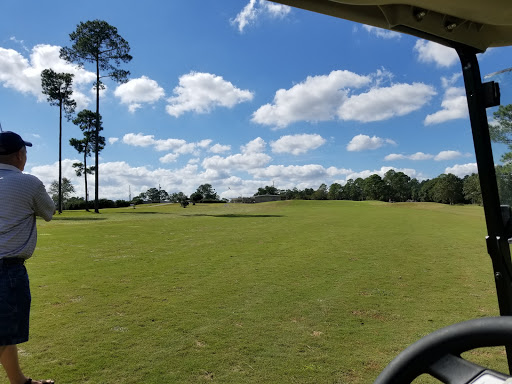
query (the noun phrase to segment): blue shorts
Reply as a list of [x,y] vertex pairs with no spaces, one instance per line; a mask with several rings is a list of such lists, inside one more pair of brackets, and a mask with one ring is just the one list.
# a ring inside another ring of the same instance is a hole
[[19,344],[28,341],[29,331],[29,321],[31,297],[27,271],[24,264],[5,266],[0,258],[0,346]]

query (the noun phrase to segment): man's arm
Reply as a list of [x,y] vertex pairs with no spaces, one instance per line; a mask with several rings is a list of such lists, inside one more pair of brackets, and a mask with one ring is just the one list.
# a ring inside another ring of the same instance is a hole
[[42,182],[41,181],[36,194],[34,197],[34,209],[36,216],[40,216],[46,221],[50,221],[53,217],[53,216],[56,211],[55,204],[51,198],[48,194]]

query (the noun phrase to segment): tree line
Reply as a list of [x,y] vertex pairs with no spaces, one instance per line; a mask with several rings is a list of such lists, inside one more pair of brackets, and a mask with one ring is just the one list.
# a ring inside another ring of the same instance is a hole
[[207,183],[199,186],[194,193],[192,193],[189,198],[184,192],[167,193],[165,190],[158,188],[151,188],[146,191],[139,194],[133,199],[133,203],[140,204],[150,202],[154,203],[163,202],[172,202],[177,203],[188,202],[190,201],[194,203],[203,202],[218,202],[222,201],[219,197],[212,185]]
[[[390,202],[405,202],[409,201],[432,202],[447,204],[482,204],[482,198],[478,174],[467,175],[463,179],[451,174],[443,174],[433,179],[419,181],[415,178],[411,178],[402,172],[398,172],[390,169],[383,177],[374,174],[366,178],[349,179],[344,185],[334,183],[328,186],[322,183],[318,189],[308,188],[301,190],[296,188],[283,190],[270,186],[259,188],[255,196],[269,194],[280,195],[282,200],[300,199],[305,200],[351,200],[355,201],[370,200],[376,200]],[[512,205],[512,168],[503,166],[496,167],[499,190],[502,204]]]
[[[351,200],[355,201],[372,200],[378,200],[388,202],[405,202],[409,201],[432,202],[447,204],[482,204],[482,198],[478,174],[473,174],[460,178],[452,174],[443,174],[433,179],[419,181],[415,178],[411,178],[402,172],[391,169],[385,173],[384,177],[374,174],[366,178],[349,179],[344,185],[334,183],[328,186],[322,183],[318,189],[308,188],[301,190],[296,188],[280,190],[274,186],[261,187],[253,196],[264,195],[279,195],[282,200]],[[184,207],[197,203],[212,203],[227,202],[227,199],[221,199],[211,184],[202,184],[189,196],[182,192],[169,193],[162,189],[153,187],[134,197],[131,201],[100,199],[99,208],[108,208],[125,207],[136,204],[169,202],[179,203]],[[63,209],[89,209],[89,204],[83,197],[71,196],[75,191],[74,187],[69,179],[63,178],[60,190],[58,180],[52,182],[49,193],[57,204],[61,190]],[[512,165],[496,166],[498,187],[502,204],[512,205]],[[231,200],[235,202],[253,202],[253,198],[246,197]]]
[[[196,191],[189,196],[182,192],[168,193],[164,189],[153,187],[129,200],[119,200],[99,199],[99,208],[105,208],[128,207],[126,206],[148,203],[160,203],[164,202],[179,203],[185,207],[191,202],[194,204],[199,202],[206,203],[211,203],[226,202],[226,199],[221,199],[211,184],[203,184],[198,187]],[[76,191],[72,183],[68,178],[64,177],[60,183],[57,179],[51,183],[49,190],[50,195],[56,204],[61,200],[63,209],[75,210],[82,209],[88,210],[90,206],[89,202],[82,197],[72,196]]]

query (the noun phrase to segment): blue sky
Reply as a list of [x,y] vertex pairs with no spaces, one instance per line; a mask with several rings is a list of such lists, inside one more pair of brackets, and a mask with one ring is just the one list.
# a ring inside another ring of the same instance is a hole
[[[406,35],[400,35],[338,19],[278,5],[265,0],[181,1],[55,1],[49,2],[29,1],[5,2],[0,18],[0,121],[4,130],[16,131],[35,145],[29,151],[26,171],[40,177],[47,186],[58,177],[58,108],[50,106],[41,92],[40,72],[46,68],[74,74],[75,98],[79,107],[94,110],[93,67],[78,69],[58,59],[59,48],[70,45],[69,35],[81,21],[101,19],[118,28],[119,34],[129,42],[133,60],[122,67],[131,72],[128,83],[121,85],[107,81],[100,105],[107,145],[100,157],[100,197],[125,200],[158,185],[169,193],[181,191],[189,195],[201,184],[210,183],[221,197],[252,196],[260,186],[273,185],[279,188],[313,188],[377,173],[382,175],[391,168],[422,180],[450,172],[462,176],[477,171],[459,62],[453,50]],[[64,176],[71,179],[79,196],[83,196],[83,179],[75,176],[71,164],[82,158],[68,143],[71,137],[81,138],[81,131],[70,122],[64,122],[63,163]],[[512,48],[489,49],[480,59],[482,75],[511,67]],[[501,80],[502,104],[511,103],[510,76],[505,74],[491,80]],[[494,153],[497,160],[505,148],[497,146]]]

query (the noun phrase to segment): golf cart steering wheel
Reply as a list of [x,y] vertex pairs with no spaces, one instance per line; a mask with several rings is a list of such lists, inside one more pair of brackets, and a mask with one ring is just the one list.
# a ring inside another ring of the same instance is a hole
[[480,366],[461,358],[459,354],[476,348],[512,345],[512,317],[497,317],[476,319],[460,323],[443,328],[419,340],[400,353],[381,373],[373,384],[409,384],[417,377],[425,373],[429,374],[444,383],[449,384],[491,384],[512,383],[512,377]]

